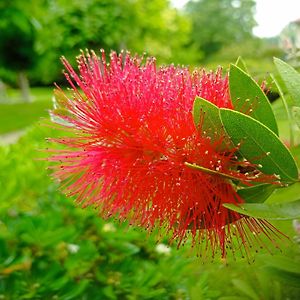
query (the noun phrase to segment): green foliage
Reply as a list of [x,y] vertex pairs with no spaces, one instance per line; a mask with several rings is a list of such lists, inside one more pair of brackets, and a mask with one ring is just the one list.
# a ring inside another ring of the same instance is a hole
[[158,56],[159,62],[168,63],[172,62],[188,64],[197,60],[198,54],[195,47],[187,47],[191,30],[191,23],[189,19],[171,6],[170,2],[166,0],[156,0],[152,1],[142,0],[133,1],[129,0],[106,0],[70,1],[62,0],[48,1],[36,0],[25,2],[21,0],[11,1],[5,0],[0,3],[0,59],[1,63],[0,76],[4,80],[13,84],[15,70],[27,70],[33,84],[48,84],[54,81],[63,81],[59,59],[63,54],[71,61],[79,53],[80,49],[90,48],[96,51],[103,47],[109,53],[112,49],[118,51],[127,49],[141,54],[146,51],[148,55]]
[[255,203],[259,203],[263,202],[268,199],[271,194],[272,194],[276,187],[274,185],[266,184],[260,184],[258,185],[244,188],[237,191],[239,195],[246,203],[250,203],[254,202]]
[[[263,173],[277,176],[280,181],[284,183],[292,183],[298,180],[298,168],[291,154],[284,144],[279,139],[265,124],[277,133],[277,124],[271,107],[267,99],[260,88],[254,80],[237,66],[231,65],[229,76],[230,93],[236,110],[245,110],[245,114],[251,107],[251,116],[246,115],[234,110],[226,109],[220,109],[210,104],[204,99],[196,98],[194,102],[193,113],[195,125],[198,126],[199,118],[206,114],[210,115],[204,124],[204,128],[209,128],[216,131],[220,130],[223,125],[230,139],[239,149],[240,155],[253,163],[257,164]],[[270,193],[269,189],[263,188],[259,193],[262,194],[261,199],[265,200]],[[190,166],[206,172],[202,166],[195,166],[190,161]],[[240,193],[246,193],[247,198],[251,197],[252,189]],[[213,111],[211,115],[207,113]],[[257,193],[258,187],[254,192]],[[219,118],[217,113],[219,110]],[[211,171],[217,173],[217,171]]]
[[197,46],[198,50],[204,53],[204,58],[207,59],[207,57],[220,50],[223,46],[231,44],[241,43],[252,37],[252,30],[255,25],[255,21],[253,16],[255,4],[253,0],[240,1],[226,0],[204,0],[200,1],[189,1],[186,6],[186,13],[192,21],[192,26],[191,42]]
[[259,165],[260,169],[263,173],[272,175],[273,174],[279,175],[279,180],[286,183],[295,182],[298,178],[298,170],[295,162],[290,152],[273,132],[261,123],[248,116],[232,110],[226,109],[220,109],[220,113],[221,119],[227,133],[235,145],[240,144],[239,151],[243,156],[251,162]]
[[[200,124],[207,134],[211,136],[211,130],[216,133],[224,128],[226,135],[234,145],[238,147],[239,159],[245,159],[254,164],[262,173],[277,176],[279,186],[288,186],[299,181],[298,168],[295,160],[289,150],[277,136],[277,123],[271,106],[263,92],[254,80],[244,71],[235,65],[231,65],[229,73],[229,81],[230,93],[234,106],[234,110],[216,107],[203,99],[196,97],[193,108],[193,116],[196,128]],[[297,198],[287,203],[283,202],[278,204],[271,203],[263,204],[276,189],[276,185],[264,184],[247,187],[238,187],[238,193],[245,202],[245,204],[237,206],[233,204],[223,204],[227,208],[236,211],[242,214],[254,217],[266,219],[293,219],[300,218],[300,212],[299,199]],[[284,78],[288,78],[294,82],[289,82],[287,86],[291,94],[297,95],[299,87],[297,87],[292,78],[294,76],[297,83],[299,73],[281,61],[280,69]],[[237,181],[232,177],[215,170],[207,169],[192,162],[188,162],[185,166],[216,176],[221,176],[233,182]],[[238,64],[245,70],[247,69],[243,60],[240,57],[236,63]],[[297,108],[292,116],[298,121]],[[283,97],[280,87],[276,80],[276,84],[281,96]],[[288,113],[289,111],[286,101],[283,101]],[[299,153],[292,148],[292,153]]]
[[270,104],[265,94],[256,82],[246,73],[238,67],[234,65],[230,65],[229,78],[230,94],[234,109],[243,113],[250,113],[251,116],[265,125],[269,128],[276,134],[278,134],[278,130],[276,120]]
[[73,1],[59,0],[51,2],[51,5],[40,5],[41,11],[38,17],[41,28],[38,32],[38,38],[36,47],[40,56],[39,63],[36,69],[37,80],[41,80],[40,75],[46,83],[51,82],[60,76],[61,66],[59,62],[59,57],[64,54],[71,62],[81,49],[91,48],[97,51],[101,48],[105,49],[109,55],[110,50],[119,51],[123,49],[142,54],[145,50],[148,55],[157,56],[160,62],[190,63],[197,54],[193,47],[186,48],[191,28],[190,21],[176,10],[170,7],[169,0],[157,0],[153,1],[141,0],[135,1],[125,0],[101,1],[97,0],[81,1]]
[[299,89],[300,83],[300,74],[292,67],[278,58],[274,58],[274,62],[279,73],[284,83],[289,94],[290,94],[293,101],[292,105],[295,106],[300,106],[300,87]]
[[[300,124],[299,112],[300,110],[299,105],[300,107],[300,91],[299,87],[300,81],[300,74],[292,67],[278,58],[274,58],[274,62],[279,73],[283,83],[280,85],[271,73],[271,78],[272,78],[277,88],[283,103],[287,116],[289,124],[290,130],[290,143],[292,148],[295,143],[295,133],[298,133],[294,129],[294,127],[300,128],[299,124]],[[285,96],[283,90],[287,91],[289,95],[288,100],[290,101],[287,101]]]
[[34,27],[30,19],[30,15],[29,15],[21,9],[20,1],[4,1],[1,6],[0,13],[0,65],[9,70],[23,71],[32,68],[35,62],[35,52],[34,48],[35,38],[35,34]]
[[[19,68],[24,63],[32,84],[49,84],[55,81],[62,81],[60,56],[64,55],[71,61],[78,54],[80,49],[92,48],[96,51],[100,48],[104,48],[108,54],[111,49],[118,50],[127,49],[133,52],[141,53],[146,52],[157,57],[159,63],[169,63],[193,65],[200,60],[208,61],[210,53],[222,51],[221,57],[213,57],[214,61],[223,62],[223,56],[230,56],[230,61],[237,56],[236,51],[241,52],[241,47],[245,48],[250,54],[255,52],[252,58],[257,59],[257,52],[262,46],[255,46],[249,47],[249,43],[255,44],[259,43],[258,39],[254,42],[251,33],[254,23],[253,15],[254,1],[250,0],[244,1],[223,0],[219,1],[190,1],[185,12],[173,9],[169,0],[156,0],[152,1],[144,0],[115,0],[111,1],[105,0],[71,1],[61,0],[49,1],[35,0],[25,2],[21,0],[11,1],[1,1],[0,8],[1,16],[0,26],[3,36],[10,35],[20,47],[10,48],[7,54],[13,57],[20,53],[27,57],[18,63],[10,59],[7,66],[2,65],[0,69],[0,77],[13,85],[15,78],[13,66]],[[222,23],[222,30],[218,27]]]
[[[300,191],[300,182],[296,182],[295,184],[289,186],[282,189],[276,189],[272,194],[266,201],[266,203],[275,204],[279,204],[285,202],[291,202],[296,201],[299,199]],[[299,155],[296,156],[296,160],[299,160]]]
[[[196,97],[193,106],[193,116],[196,127],[198,127],[200,122],[201,122],[201,130],[207,131],[212,138],[216,135],[217,131],[218,133],[222,127],[221,119],[220,119],[218,107],[212,103],[200,97]],[[200,119],[201,116],[201,121]]]

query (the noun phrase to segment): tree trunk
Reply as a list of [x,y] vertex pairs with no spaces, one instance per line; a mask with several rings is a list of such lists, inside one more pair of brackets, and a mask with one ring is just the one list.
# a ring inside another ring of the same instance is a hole
[[30,93],[29,82],[26,73],[21,71],[21,72],[18,73],[19,88],[20,86],[22,99],[25,102],[31,102],[31,98]]

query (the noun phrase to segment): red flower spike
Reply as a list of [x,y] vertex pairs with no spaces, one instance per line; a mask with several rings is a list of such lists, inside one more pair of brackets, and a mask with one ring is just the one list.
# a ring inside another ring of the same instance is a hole
[[[109,65],[105,59],[105,54],[102,50],[102,58],[97,57],[93,52],[78,56],[79,76],[64,57],[62,61],[67,71],[66,76],[73,90],[73,98],[68,98],[65,94],[64,108],[69,114],[52,113],[65,122],[63,126],[73,131],[75,137],[53,140],[63,145],[69,150],[61,150],[48,159],[57,163],[54,167],[54,174],[62,183],[63,188],[68,195],[73,196],[84,206],[95,205],[103,217],[117,216],[120,220],[127,220],[131,223],[151,229],[156,226],[166,229],[180,246],[191,234],[194,247],[199,248],[199,254],[204,254],[210,251],[213,257],[219,248],[222,258],[226,256],[228,246],[234,251],[242,245],[247,254],[252,241],[261,242],[257,234],[262,232],[269,237],[274,230],[267,222],[246,217],[223,207],[223,203],[243,203],[237,192],[237,186],[227,177],[232,176],[242,185],[250,185],[254,182],[274,182],[276,178],[260,173],[256,166],[246,161],[238,161],[236,155],[237,149],[229,145],[224,152],[224,134],[218,134],[218,139],[212,139],[194,125],[191,111],[195,97],[200,96],[220,107],[232,108],[228,90],[228,77],[222,78],[221,68],[215,74],[197,70],[192,74],[185,68],[171,66],[156,68],[155,58],[148,58],[145,64],[140,56],[131,57],[129,53],[111,53]],[[187,162],[220,173],[214,174],[188,167]],[[247,168],[251,172],[242,172],[243,168]]]

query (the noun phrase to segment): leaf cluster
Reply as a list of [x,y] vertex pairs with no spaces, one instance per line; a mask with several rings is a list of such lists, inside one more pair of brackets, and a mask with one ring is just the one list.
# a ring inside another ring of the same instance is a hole
[[[230,66],[229,77],[229,83],[230,95],[234,109],[218,108],[202,98],[195,98],[193,113],[195,125],[198,126],[199,114],[206,115],[201,128],[209,133],[224,130],[229,139],[238,149],[238,156],[240,160],[246,160],[255,165],[260,172],[279,178],[277,184],[265,184],[257,185],[254,181],[251,188],[237,184],[237,192],[246,203],[238,207],[232,204],[225,204],[224,206],[245,215],[266,219],[294,219],[300,217],[300,201],[273,205],[264,203],[276,188],[283,188],[299,182],[298,168],[292,153],[294,145],[291,138],[291,151],[287,147],[279,138],[278,126],[271,106],[264,92],[255,81],[247,72],[247,67],[240,57],[237,62]],[[300,75],[290,66],[275,57],[274,62],[293,100],[291,109],[288,105],[277,82],[275,82],[279,90],[292,126],[293,122],[298,123],[299,115],[300,81]],[[220,173],[219,176],[227,177],[225,175]],[[291,128],[291,137],[293,133],[293,128]],[[216,177],[218,172],[214,170]],[[234,181],[227,176],[228,180]]]
[[19,0],[14,4],[9,1],[4,1],[0,10],[0,65],[10,70],[17,71],[21,71],[29,69],[33,67],[35,63],[35,37],[36,35],[34,26],[31,21],[30,14],[23,11]]

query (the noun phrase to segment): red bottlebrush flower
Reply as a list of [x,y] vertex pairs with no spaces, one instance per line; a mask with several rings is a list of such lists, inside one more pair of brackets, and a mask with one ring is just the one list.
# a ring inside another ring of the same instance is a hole
[[[204,249],[198,249],[201,255],[209,248],[213,254],[220,248],[222,258],[226,255],[227,245],[233,250],[242,244],[247,252],[253,241],[258,239],[256,234],[263,232],[268,236],[273,229],[269,223],[238,214],[223,207],[223,203],[243,203],[231,178],[236,178],[241,184],[250,185],[254,181],[269,182],[273,179],[258,172],[254,165],[237,159],[236,154],[237,149],[227,143],[222,132],[212,139],[200,128],[195,127],[191,110],[196,96],[200,96],[220,107],[232,108],[228,90],[228,77],[223,78],[220,69],[215,73],[196,71],[191,74],[187,68],[171,66],[156,68],[155,58],[148,58],[145,64],[140,56],[132,57],[127,53],[111,53],[109,65],[105,59],[105,52],[100,59],[94,53],[78,56],[79,76],[65,58],[61,59],[68,72],[66,76],[73,90],[72,98],[65,95],[64,107],[69,114],[54,112],[75,135],[54,141],[66,146],[67,150],[61,150],[49,159],[58,163],[54,168],[56,178],[62,181],[64,190],[84,206],[95,205],[103,217],[115,216],[130,223],[152,229],[156,226],[163,227],[171,234],[171,239],[176,239],[179,245],[191,234],[194,245],[204,245]],[[190,166],[194,163],[215,172],[203,172]],[[253,232],[253,236],[249,235],[248,229]]]

